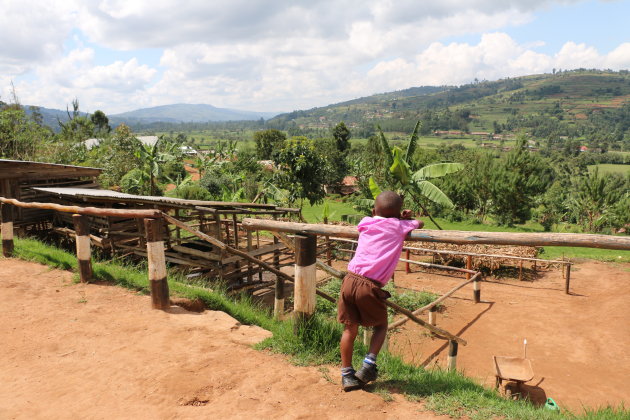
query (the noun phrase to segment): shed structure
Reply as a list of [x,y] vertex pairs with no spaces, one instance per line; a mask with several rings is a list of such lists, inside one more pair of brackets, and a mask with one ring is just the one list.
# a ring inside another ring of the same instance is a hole
[[[42,195],[33,189],[37,187],[78,187],[86,189],[99,187],[95,179],[101,174],[102,169],[87,167],[38,162],[0,159],[0,195],[9,198],[13,198],[23,201],[46,201],[47,197]],[[15,227],[19,233],[34,231],[46,231],[52,227],[53,212],[49,210],[29,209],[16,208],[15,221]]]

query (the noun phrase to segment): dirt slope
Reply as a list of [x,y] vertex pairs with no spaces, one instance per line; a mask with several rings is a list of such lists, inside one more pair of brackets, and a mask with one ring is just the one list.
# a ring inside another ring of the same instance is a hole
[[224,313],[208,311],[198,314],[177,310],[167,313],[150,309],[149,298],[114,286],[73,284],[69,273],[22,261],[1,259],[0,264],[0,386],[0,419],[42,419],[111,418],[155,419],[186,418],[286,418],[319,419],[440,418],[421,411],[421,405],[399,398],[393,403],[387,403],[379,396],[364,392],[342,393],[334,375],[332,384],[316,367],[297,367],[288,363],[285,357],[252,350],[249,346],[270,334],[260,328],[242,326]]

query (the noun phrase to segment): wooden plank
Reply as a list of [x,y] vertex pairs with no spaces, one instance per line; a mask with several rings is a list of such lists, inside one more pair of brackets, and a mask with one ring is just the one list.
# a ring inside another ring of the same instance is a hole
[[[456,243],[454,244],[486,244],[532,246],[554,246],[587,247],[607,249],[630,250],[630,237],[589,234],[555,233],[528,233],[494,232],[454,231],[434,230],[413,230],[405,240],[412,241]],[[288,232],[299,234],[313,234],[334,236],[357,239],[359,234],[356,227],[331,225],[285,222],[263,219],[244,218],[242,224],[248,228],[262,230]]]
[[32,202],[26,203],[13,199],[9,199],[4,197],[0,197],[0,202],[14,205],[23,208],[35,208],[52,210],[60,212],[100,216],[126,217],[137,218],[160,218],[162,213],[158,210],[137,210],[115,209],[88,207],[68,206],[51,203],[44,203]]

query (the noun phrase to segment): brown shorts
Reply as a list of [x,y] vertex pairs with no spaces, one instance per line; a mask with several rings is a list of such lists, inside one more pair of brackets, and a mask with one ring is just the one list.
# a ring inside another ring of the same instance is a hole
[[345,324],[358,324],[364,326],[387,325],[387,310],[384,300],[391,296],[388,291],[383,290],[378,283],[366,277],[350,272],[344,278],[342,284],[338,304],[338,321]]

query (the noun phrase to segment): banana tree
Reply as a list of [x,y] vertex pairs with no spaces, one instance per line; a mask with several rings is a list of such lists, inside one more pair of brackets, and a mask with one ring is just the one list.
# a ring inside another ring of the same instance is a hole
[[[429,179],[441,177],[461,170],[465,165],[459,163],[437,163],[428,165],[414,172],[412,168],[411,159],[417,146],[418,134],[422,122],[417,122],[405,152],[397,147],[391,148],[380,127],[378,127],[382,149],[385,157],[385,161],[389,169],[385,175],[386,180],[399,187],[399,191],[403,196],[407,193],[413,196],[419,205],[438,229],[442,229],[430,214],[422,203],[420,197],[424,197],[447,208],[453,208],[455,204],[436,186]],[[381,189],[371,177],[370,182],[370,188],[374,197],[379,194]]]
[[167,144],[167,147],[165,151],[161,151],[159,147],[162,137],[159,137],[157,141],[152,145],[140,144],[140,148],[135,151],[136,157],[140,160],[142,167],[141,169],[150,181],[150,195],[155,195],[157,189],[156,186],[156,181],[162,174],[162,169],[161,165],[167,162],[175,159],[176,145],[173,143]]

